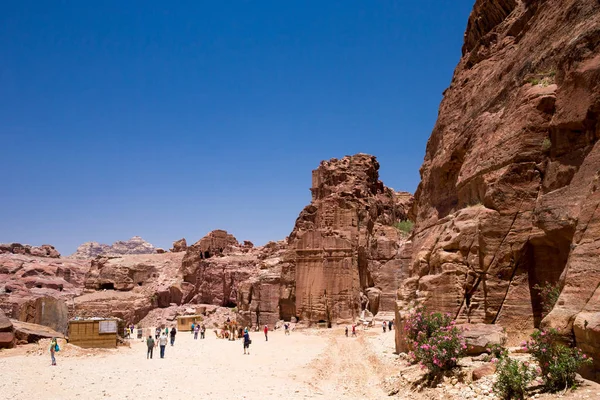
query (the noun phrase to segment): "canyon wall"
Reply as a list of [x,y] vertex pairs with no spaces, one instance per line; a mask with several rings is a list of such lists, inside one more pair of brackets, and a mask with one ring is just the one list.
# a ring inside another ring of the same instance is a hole
[[[399,286],[397,307],[400,314],[418,301],[435,310],[452,313],[460,321],[501,324],[514,333],[525,335],[536,326],[560,327],[567,337],[594,356],[600,367],[600,269],[598,265],[600,224],[599,204],[600,133],[600,3],[596,0],[567,0],[559,2],[534,0],[477,0],[468,22],[462,56],[440,106],[438,119],[428,143],[413,211],[416,223],[405,265],[408,278]],[[533,286],[546,284],[556,285],[563,289],[558,302],[548,316],[544,314],[539,293]]]

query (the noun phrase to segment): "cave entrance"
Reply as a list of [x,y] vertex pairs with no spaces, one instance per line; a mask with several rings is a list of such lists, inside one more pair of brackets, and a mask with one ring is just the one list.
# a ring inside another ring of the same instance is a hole
[[101,283],[99,289],[102,290],[113,290],[115,289],[114,284],[115,283]]
[[560,278],[563,272],[567,262],[574,230],[569,230],[556,233],[552,233],[540,238],[534,238],[527,245],[525,258],[528,269],[528,277],[531,302],[534,320],[534,327],[539,328],[541,321],[550,310],[544,310],[543,299],[538,288],[548,284],[554,286],[559,285]]

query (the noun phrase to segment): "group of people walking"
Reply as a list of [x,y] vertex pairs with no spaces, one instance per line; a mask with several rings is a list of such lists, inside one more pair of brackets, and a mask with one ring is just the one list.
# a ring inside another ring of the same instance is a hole
[[204,324],[201,325],[193,323],[191,325],[191,333],[193,333],[194,337],[194,339],[198,339],[198,335],[200,332],[200,338],[204,340],[205,336],[206,329]]
[[169,332],[169,328],[167,328],[161,333],[160,328],[156,328],[155,335],[154,339],[150,334],[146,340],[147,348],[147,359],[153,359],[153,351],[156,346],[160,347],[160,358],[165,358],[165,351],[168,341],[168,335],[170,338],[170,342],[171,346],[174,346],[177,329],[173,326]]

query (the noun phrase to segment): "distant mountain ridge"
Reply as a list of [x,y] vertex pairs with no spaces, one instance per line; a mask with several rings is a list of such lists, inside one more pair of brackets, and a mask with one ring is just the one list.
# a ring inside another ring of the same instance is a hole
[[69,256],[70,258],[81,259],[85,259],[94,258],[100,255],[113,256],[132,254],[151,254],[156,253],[156,247],[149,243],[139,236],[135,236],[130,239],[125,241],[117,241],[111,245],[103,244],[96,242],[88,242],[81,244],[73,254]]

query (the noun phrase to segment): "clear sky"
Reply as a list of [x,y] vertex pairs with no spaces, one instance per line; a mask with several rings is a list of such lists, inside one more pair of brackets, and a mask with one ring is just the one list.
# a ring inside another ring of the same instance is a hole
[[378,156],[381,180],[393,189],[414,192],[419,181],[419,169],[444,89],[448,86],[459,57],[467,18],[475,0],[389,0],[155,1],[22,1],[0,4],[0,211],[0,241],[55,245],[65,256],[86,240],[108,243],[138,235],[159,247],[169,248],[173,240],[185,237],[191,244],[213,229],[226,229],[240,240],[250,240],[258,245],[288,236],[301,209],[310,202],[311,171],[322,160],[362,152]]

